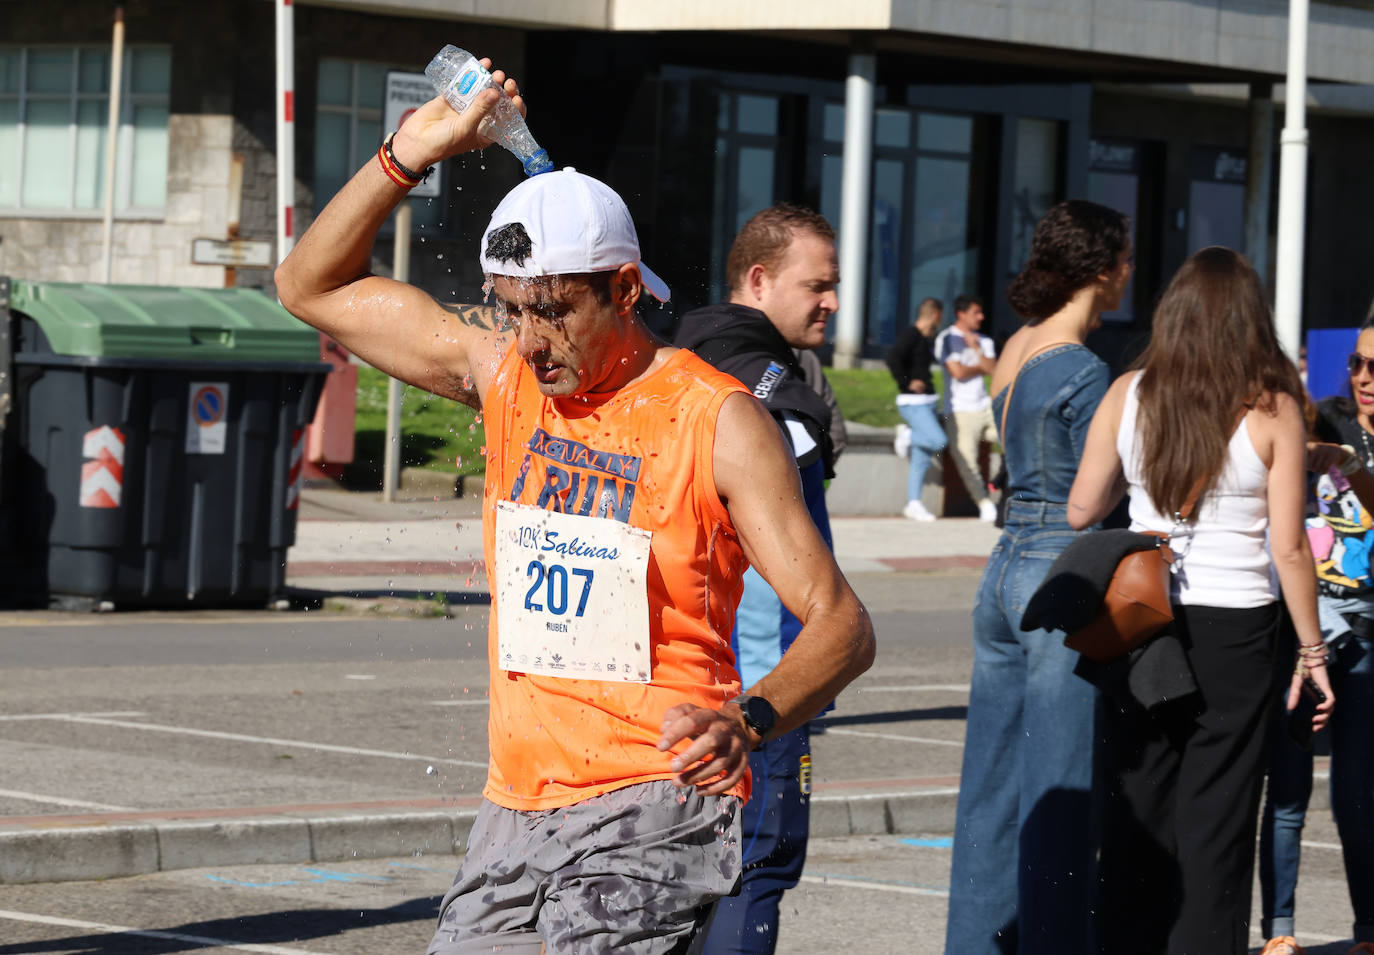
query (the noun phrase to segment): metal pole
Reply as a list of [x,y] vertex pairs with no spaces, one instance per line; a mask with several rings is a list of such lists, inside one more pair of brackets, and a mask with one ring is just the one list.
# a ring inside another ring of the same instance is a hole
[[116,6],[114,15],[111,64],[109,108],[104,177],[103,262],[103,283],[110,284],[112,280],[113,236],[113,217],[115,193],[115,176],[120,112],[121,106],[120,96],[122,84],[122,63],[125,27],[123,6]]
[[1285,123],[1281,136],[1278,224],[1275,284],[1275,323],[1280,342],[1289,356],[1296,362],[1299,356],[1302,324],[1303,258],[1305,219],[1305,192],[1308,140],[1305,118],[1308,0],[1290,0],[1289,42],[1286,86]]
[[[402,385],[397,379],[391,378],[388,385],[387,418],[384,452],[383,501],[390,502],[395,501],[400,484]],[[409,201],[403,199],[397,210],[394,235],[393,276],[398,282],[407,282],[409,275],[410,244],[413,216],[413,208]]]
[[843,154],[840,238],[840,283],[834,359],[836,368],[857,367],[862,346],[868,271],[866,264],[870,228],[873,112],[876,56],[856,46],[850,55],[845,100],[845,133]]
[[276,0],[276,74],[278,91],[276,128],[278,225],[277,236],[278,263],[284,259],[294,244],[293,218],[294,196],[294,50],[293,11],[291,0]]

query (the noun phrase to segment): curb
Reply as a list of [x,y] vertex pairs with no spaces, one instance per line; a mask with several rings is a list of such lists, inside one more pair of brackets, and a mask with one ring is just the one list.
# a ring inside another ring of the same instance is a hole
[[[169,817],[133,822],[44,824],[40,816],[25,825],[0,828],[0,885],[92,880],[127,877],[187,869],[254,864],[303,864],[410,855],[463,855],[476,808],[438,810],[324,810],[307,815],[269,814],[214,818]],[[953,835],[958,786],[943,786],[919,791],[813,794],[810,809],[810,836],[816,838],[895,835],[934,836]],[[1310,811],[1328,809],[1324,785],[1314,786]],[[1325,772],[1317,772],[1318,782],[1324,782]]]
[[[263,815],[214,819],[163,819],[137,823],[13,827],[0,830],[0,885],[120,878],[186,869],[254,864],[298,864],[421,854],[462,856],[476,813],[475,809],[353,812],[327,811],[311,816]],[[810,835],[819,838],[857,835],[952,834],[957,788],[943,788],[922,792],[820,795],[812,796]]]

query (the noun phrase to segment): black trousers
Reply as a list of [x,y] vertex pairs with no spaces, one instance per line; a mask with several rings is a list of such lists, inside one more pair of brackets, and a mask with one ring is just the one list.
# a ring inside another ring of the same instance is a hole
[[1277,604],[1246,610],[1175,606],[1174,629],[1184,646],[1200,692],[1149,711],[1110,700],[1105,725],[1107,787],[1096,912],[1099,949],[1105,955],[1243,955],[1247,950],[1255,840],[1273,682],[1279,612]]

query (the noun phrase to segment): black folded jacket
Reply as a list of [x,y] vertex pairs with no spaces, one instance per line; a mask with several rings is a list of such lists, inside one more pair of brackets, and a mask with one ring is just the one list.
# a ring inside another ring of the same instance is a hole
[[1071,633],[1088,625],[1098,613],[1112,576],[1121,560],[1130,553],[1157,547],[1160,540],[1156,536],[1120,529],[1106,529],[1078,536],[1068,545],[1051,566],[1044,580],[1029,601],[1019,624],[1023,632],[1041,628]]
[[[1028,603],[1019,625],[1024,632],[1040,628],[1071,633],[1089,625],[1100,610],[1108,585],[1120,561],[1130,553],[1157,547],[1160,538],[1124,529],[1106,529],[1076,537],[1056,559]],[[1123,701],[1128,700],[1147,709],[1188,698],[1198,691],[1184,648],[1170,626],[1120,659],[1101,664],[1081,657],[1074,673]]]

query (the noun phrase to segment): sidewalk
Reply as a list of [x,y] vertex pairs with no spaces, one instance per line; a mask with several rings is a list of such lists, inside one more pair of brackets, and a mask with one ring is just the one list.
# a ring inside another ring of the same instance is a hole
[[[408,500],[386,505],[378,494],[309,488],[303,493],[296,545],[288,551],[288,584],[301,589],[336,593],[357,592],[369,594],[486,590],[483,568],[480,503],[477,498]],[[924,524],[895,516],[833,516],[831,523],[837,562],[845,573],[946,570],[952,568],[981,569],[1001,532],[976,518],[950,518]]]

